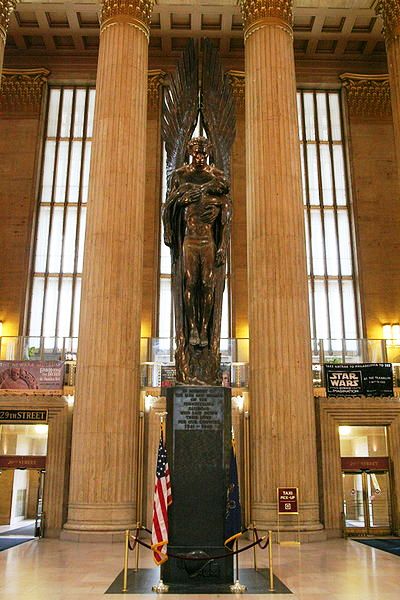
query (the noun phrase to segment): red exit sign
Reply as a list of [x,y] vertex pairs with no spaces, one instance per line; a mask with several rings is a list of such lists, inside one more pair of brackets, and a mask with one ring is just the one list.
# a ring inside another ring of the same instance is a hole
[[298,487],[277,487],[278,511],[279,514],[298,514]]

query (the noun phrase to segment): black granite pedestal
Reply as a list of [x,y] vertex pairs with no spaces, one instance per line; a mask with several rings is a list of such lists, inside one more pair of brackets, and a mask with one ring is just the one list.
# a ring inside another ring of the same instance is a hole
[[[168,553],[178,555],[162,565],[161,576],[165,583],[184,584],[196,587],[203,584],[228,584],[233,582],[233,558],[225,553],[224,532],[231,438],[231,392],[229,388],[213,387],[176,386],[167,390],[167,448],[171,477],[173,501],[169,509],[169,536]],[[193,556],[202,557],[201,561],[189,560]]]

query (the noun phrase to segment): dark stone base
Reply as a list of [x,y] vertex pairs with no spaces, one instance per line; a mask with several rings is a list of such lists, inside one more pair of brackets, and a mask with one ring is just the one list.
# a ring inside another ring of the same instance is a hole
[[[269,573],[268,569],[259,569],[257,572],[252,569],[240,569],[240,583],[247,587],[245,594],[289,594],[293,593],[274,575],[274,591],[269,591]],[[154,568],[152,569],[141,569],[137,572],[132,569],[128,570],[128,588],[126,594],[152,594],[152,586],[157,584],[159,580],[159,569]],[[222,594],[231,594],[237,596],[231,592],[228,584],[218,584],[207,582],[206,585],[198,585],[193,582],[189,585],[185,584],[169,584],[169,590],[166,594],[180,594],[183,596],[190,594],[213,594],[217,595]],[[105,593],[108,594],[122,594],[123,572],[120,573]],[[154,596],[161,597],[154,593]]]
[[232,556],[228,555],[226,559],[211,560],[213,556],[220,557],[226,553],[225,547],[201,547],[191,546],[190,548],[173,546],[168,544],[168,552],[177,555],[187,555],[193,552],[204,552],[211,558],[199,561],[180,559],[170,557],[168,561],[163,564],[161,568],[161,577],[165,583],[182,584],[199,587],[210,584],[233,584],[233,563]]

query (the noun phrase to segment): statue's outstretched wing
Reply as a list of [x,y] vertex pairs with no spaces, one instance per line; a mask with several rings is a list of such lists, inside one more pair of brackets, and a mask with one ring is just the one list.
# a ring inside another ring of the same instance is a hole
[[208,39],[205,39],[203,49],[201,100],[201,110],[204,126],[208,137],[213,145],[214,151],[213,161],[218,168],[224,171],[225,176],[229,181],[231,148],[235,137],[235,107],[232,89],[227,77],[223,73],[217,50]]
[[167,158],[167,175],[169,188],[171,175],[175,169],[181,167],[185,161],[186,149],[195,127],[198,114],[198,51],[193,39],[190,39],[179,61],[178,66],[174,73],[170,78],[170,84],[164,95],[162,111],[162,136],[165,143]]

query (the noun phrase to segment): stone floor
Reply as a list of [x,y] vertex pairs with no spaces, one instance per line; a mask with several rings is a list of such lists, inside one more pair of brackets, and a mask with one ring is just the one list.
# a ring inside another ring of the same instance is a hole
[[[0,600],[88,600],[130,598],[154,598],[155,594],[120,594],[103,596],[122,568],[123,552],[122,544],[81,544],[44,539],[31,541],[0,553]],[[351,540],[337,540],[305,544],[300,547],[274,546],[274,572],[294,594],[290,595],[273,594],[275,598],[299,600],[320,600],[324,598],[331,600],[398,600],[400,596],[400,557],[376,550]],[[146,549],[142,554],[141,566],[150,567],[153,562]],[[252,556],[250,551],[247,556],[241,555],[241,566],[251,567]],[[266,599],[272,595],[244,595],[238,597],[250,600]],[[266,566],[267,553],[259,550],[258,559],[260,566]],[[190,600],[208,600],[211,596],[184,595]],[[181,600],[184,596],[168,595],[167,600]],[[233,595],[220,595],[215,597],[229,599]],[[130,559],[133,567],[134,558],[131,553]]]

